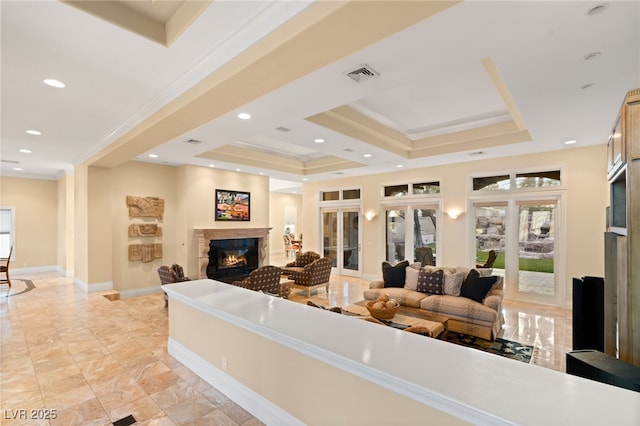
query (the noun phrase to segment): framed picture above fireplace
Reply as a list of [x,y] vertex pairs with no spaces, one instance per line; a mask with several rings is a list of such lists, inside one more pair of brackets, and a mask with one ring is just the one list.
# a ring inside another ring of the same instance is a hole
[[216,208],[215,219],[217,221],[250,221],[250,193],[248,192],[225,190],[216,188],[215,193]]

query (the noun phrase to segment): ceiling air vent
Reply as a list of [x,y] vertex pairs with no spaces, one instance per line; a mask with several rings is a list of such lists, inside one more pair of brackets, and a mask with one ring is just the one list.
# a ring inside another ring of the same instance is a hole
[[4,163],[16,164],[20,164],[20,162],[18,161],[12,160],[8,160],[2,159],[1,162]]
[[194,144],[192,145],[197,145],[203,143],[202,141],[194,139],[189,139],[185,141],[185,143]]
[[357,82],[361,82],[378,76],[379,74],[368,65],[362,65],[356,69],[345,74],[352,79]]
[[281,126],[280,126],[275,129],[282,132],[290,132],[291,130],[291,129]]

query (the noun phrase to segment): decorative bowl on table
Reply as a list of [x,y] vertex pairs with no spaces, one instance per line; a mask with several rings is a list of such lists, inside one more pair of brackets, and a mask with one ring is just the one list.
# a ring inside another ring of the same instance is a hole
[[395,315],[400,305],[395,300],[391,300],[386,302],[382,302],[379,300],[373,300],[366,303],[366,307],[372,317],[381,320],[388,320],[392,319]]

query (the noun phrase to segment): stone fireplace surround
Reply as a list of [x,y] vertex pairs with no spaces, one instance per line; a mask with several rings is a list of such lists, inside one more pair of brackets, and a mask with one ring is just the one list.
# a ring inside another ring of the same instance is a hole
[[198,254],[199,268],[198,279],[207,278],[206,270],[209,262],[209,244],[210,240],[245,238],[258,238],[258,267],[264,265],[268,255],[268,249],[269,233],[272,228],[219,228],[213,229],[210,228],[206,229],[194,229],[196,237],[198,241]]

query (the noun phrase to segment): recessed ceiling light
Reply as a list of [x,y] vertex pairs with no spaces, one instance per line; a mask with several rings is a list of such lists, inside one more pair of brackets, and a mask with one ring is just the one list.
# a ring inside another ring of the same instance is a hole
[[213,168],[216,166],[213,164],[209,164],[208,167]]
[[23,168],[19,167],[15,167],[14,169],[13,167],[13,170],[18,171],[23,171]]
[[240,172],[241,170],[238,168],[235,169],[236,172]]
[[587,15],[593,16],[604,12],[608,9],[609,5],[608,3],[603,3],[593,7],[587,11]]
[[362,156],[365,158],[371,158],[372,156],[372,154],[367,154],[369,153],[365,154]]
[[597,84],[595,83],[587,83],[589,84],[582,85],[581,88],[582,90],[586,90],[592,88]]
[[19,152],[23,153],[28,154],[32,153],[32,151],[28,149],[20,149]]
[[405,166],[401,164],[399,164],[395,166],[398,168],[402,168]]
[[577,143],[577,140],[567,140],[564,143],[565,145],[569,145]]
[[259,175],[262,175],[260,176],[264,175],[264,172],[260,172]]
[[302,181],[308,181],[308,178],[302,178]]
[[314,142],[317,143],[324,143],[325,141],[326,140],[321,138],[318,138],[314,139]]
[[583,60],[588,61],[596,58],[600,56],[601,56],[602,53],[597,51],[596,52],[592,52],[588,54],[583,57]]
[[238,118],[243,120],[247,120],[251,118],[251,115],[247,113],[239,113],[237,116]]
[[32,135],[39,135],[43,134],[41,132],[36,130],[30,129],[31,130],[27,130],[26,133]]
[[151,158],[158,158],[158,155],[156,154],[149,154],[148,157]]
[[44,79],[43,81],[46,85],[57,88],[63,88],[67,86],[62,82],[58,80],[54,79]]

